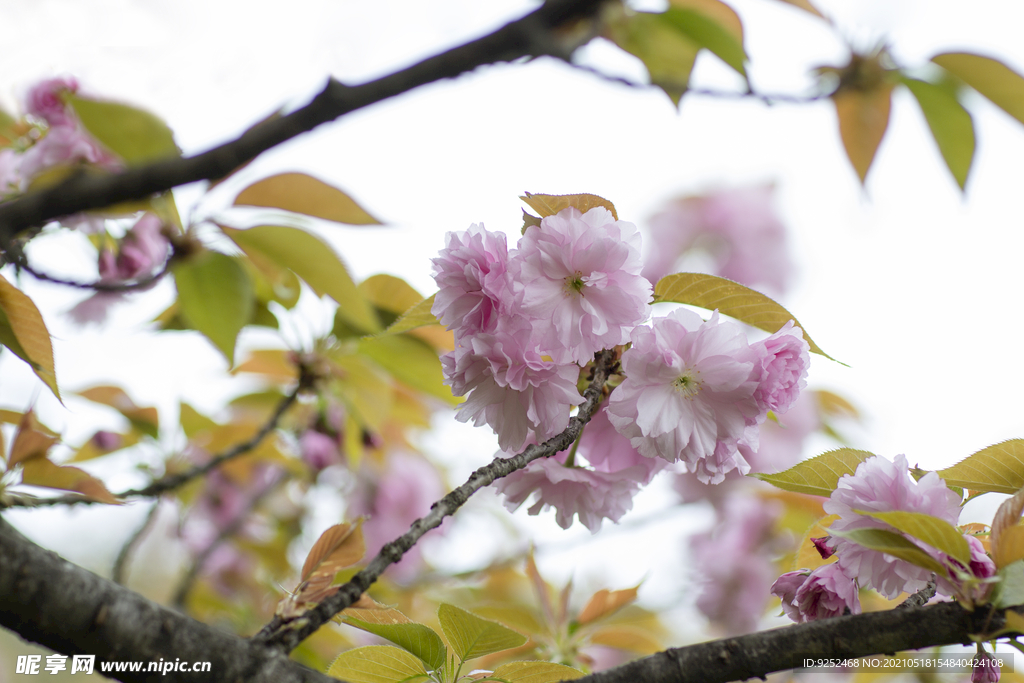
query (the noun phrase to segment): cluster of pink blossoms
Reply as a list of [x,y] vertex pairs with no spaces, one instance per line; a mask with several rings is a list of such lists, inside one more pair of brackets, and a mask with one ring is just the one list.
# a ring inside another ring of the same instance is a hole
[[741,326],[721,320],[716,312],[707,322],[690,311],[678,310],[647,325],[652,286],[641,274],[640,237],[634,225],[616,220],[607,209],[596,207],[583,214],[570,207],[528,228],[514,251],[508,251],[505,236],[474,224],[468,231],[448,234],[446,247],[433,262],[439,291],[431,311],[455,334],[456,350],[442,357],[445,379],[456,395],[467,396],[456,417],[492,427],[506,453],[552,437],[567,427],[571,409],[583,400],[578,388],[581,368],[600,350],[631,343],[621,358],[625,378],[585,430],[576,452],[594,467],[585,470],[574,460],[542,459],[498,483],[510,507],[517,507],[535,492],[540,495],[530,514],[550,505],[558,510],[558,523],[567,528],[575,514],[595,532],[604,517],[615,521],[631,507],[632,496],[666,463],[682,462],[705,482],[718,483],[731,470],[750,471],[743,453],[757,450],[758,428],[770,411],[786,412],[804,386],[809,353],[801,332],[790,323],[769,338],[750,345]]
[[[872,588],[891,600],[902,592],[914,593],[928,586],[932,571],[834,535],[817,543],[820,552],[827,557],[835,553],[836,561],[811,571],[800,570],[782,575],[772,587],[772,592],[781,598],[784,611],[795,621],[808,621],[860,611],[858,588]],[[905,455],[898,455],[893,463],[877,455],[861,463],[854,474],[843,476],[824,507],[825,513],[840,516],[829,528],[840,532],[861,529],[883,529],[894,531],[889,525],[862,512],[907,511],[928,514],[956,526],[959,517],[961,497],[947,487],[934,471],[917,480],[911,476]],[[976,537],[965,535],[971,554],[970,566],[966,567],[943,553],[925,546],[921,547],[941,564],[953,569],[953,575],[985,579],[995,575],[995,566]],[[962,586],[940,576],[936,586],[940,593],[950,595],[960,592]]]

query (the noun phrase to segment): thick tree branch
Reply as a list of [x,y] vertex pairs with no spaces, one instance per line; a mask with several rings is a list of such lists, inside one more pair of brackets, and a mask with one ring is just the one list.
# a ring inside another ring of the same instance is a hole
[[332,79],[309,104],[287,115],[269,119],[251,128],[237,139],[192,157],[170,159],[108,175],[78,174],[55,186],[0,205],[0,248],[6,250],[16,235],[23,230],[40,226],[55,218],[132,199],[139,199],[188,183],[222,178],[265,151],[342,115],[437,81],[455,77],[485,65],[545,54],[566,57],[566,49],[556,31],[574,21],[594,15],[606,0],[549,0],[540,8],[486,36],[452,49],[382,78],[357,86],[346,86]]
[[285,622],[277,617],[254,637],[254,641],[268,644],[289,652],[337,614],[355,602],[390,565],[401,560],[403,555],[428,531],[439,526],[445,517],[452,515],[477,491],[499,479],[525,467],[532,461],[553,455],[569,447],[576,439],[597,408],[602,398],[604,385],[617,362],[617,356],[613,350],[602,350],[595,355],[592,380],[584,394],[584,401],[563,432],[542,444],[529,446],[521,453],[507,459],[497,458],[487,465],[476,470],[466,482],[433,504],[429,513],[413,523],[409,531],[397,539],[385,545],[367,566],[334,594],[296,619]]
[[338,681],[289,660],[278,652],[263,648],[160,606],[125,588],[91,573],[34,544],[0,518],[0,625],[16,632],[23,638],[65,654],[95,654],[97,664],[106,661],[166,661],[211,662],[210,674],[142,672],[109,674],[127,682],[148,681],[160,683],[210,681],[261,683],[334,683]]

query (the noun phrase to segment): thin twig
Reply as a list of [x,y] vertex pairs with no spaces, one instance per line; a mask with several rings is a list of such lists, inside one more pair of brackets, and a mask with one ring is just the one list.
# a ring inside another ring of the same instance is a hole
[[141,279],[131,282],[107,282],[103,281],[85,282],[63,279],[40,271],[29,265],[26,260],[22,259],[14,263],[15,267],[28,273],[39,280],[79,289],[103,292],[128,292],[144,290],[150,287],[169,273],[172,259],[167,259],[159,270],[152,274]]
[[922,589],[911,595],[893,609],[920,607],[928,603],[929,600],[934,597],[937,591],[936,575],[932,573],[927,585]]
[[130,536],[122,546],[115,561],[112,571],[112,580],[121,585],[125,584],[124,578],[125,569],[128,559],[144,535],[148,532],[156,518],[159,508],[160,500],[154,502],[143,522],[135,532]]
[[[118,499],[135,498],[153,498],[178,488],[187,483],[210,472],[226,462],[249,452],[259,445],[262,440],[276,428],[283,415],[297,399],[300,392],[307,388],[312,379],[303,374],[294,390],[280,401],[271,417],[250,439],[237,444],[213,457],[204,464],[195,466],[184,472],[165,476],[140,489],[130,489],[115,495]],[[8,493],[0,502],[0,509],[7,507],[43,507],[59,505],[91,504],[99,502],[94,499],[78,495],[68,495],[50,498],[39,498],[32,495]]]
[[199,575],[206,562],[215,550],[231,537],[235,535],[262,500],[278,486],[287,479],[286,472],[280,472],[265,486],[254,494],[244,507],[217,536],[197,557],[187,573],[180,581],[170,604],[179,608],[183,607],[188,594]]
[[409,531],[397,539],[385,545],[367,566],[331,596],[295,619],[286,621],[277,616],[252,638],[254,642],[289,652],[337,614],[355,602],[391,564],[400,561],[405,553],[414,546],[425,533],[441,524],[444,518],[453,514],[477,491],[498,479],[526,467],[532,461],[553,455],[571,446],[600,403],[605,382],[617,363],[617,356],[611,349],[596,353],[592,379],[576,416],[571,417],[565,431],[542,444],[529,446],[521,453],[507,459],[496,458],[489,464],[476,470],[466,482],[433,504],[429,513],[412,524]]

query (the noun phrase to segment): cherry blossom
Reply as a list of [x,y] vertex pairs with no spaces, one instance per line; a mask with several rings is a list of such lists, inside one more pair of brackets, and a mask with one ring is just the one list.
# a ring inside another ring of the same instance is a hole
[[[880,512],[900,510],[929,514],[956,526],[959,517],[961,497],[947,487],[944,481],[934,472],[930,472],[917,481],[911,476],[905,456],[901,454],[892,462],[877,455],[860,463],[854,475],[844,475],[823,507],[826,513],[840,516],[830,529],[841,531],[869,528],[889,529],[887,524],[855,511]],[[932,572],[878,551],[874,551],[834,535],[832,539],[840,566],[846,575],[857,579],[861,587],[872,588],[892,600],[901,592],[912,593],[926,587]]]
[[524,314],[531,318],[542,335],[544,348],[559,362],[588,362],[597,351],[626,343],[631,328],[647,319],[652,290],[650,283],[641,276],[640,236],[634,224],[616,220],[606,208],[595,207],[583,214],[573,208],[567,208],[527,229],[509,262],[515,292]]
[[611,473],[638,467],[645,473],[639,481],[642,485],[649,484],[654,475],[663,470],[668,465],[661,459],[644,457],[634,448],[628,439],[617,432],[608,419],[607,406],[602,405],[586,425],[580,438],[578,451],[596,471]]
[[997,661],[987,652],[981,651],[976,656],[976,663],[972,670],[970,681],[973,683],[996,683],[1000,680],[1001,674],[1001,670]]
[[806,385],[807,370],[809,363],[809,346],[802,334],[800,328],[794,326],[794,321],[790,320],[779,330],[767,338],[752,345],[761,357],[762,376],[754,397],[764,409],[783,414],[794,404],[801,391]]
[[655,320],[651,327],[637,327],[631,335],[632,345],[622,356],[622,366],[627,378],[612,392],[608,407],[609,420],[645,457],[659,457],[671,462],[682,460],[693,472],[702,460],[712,459],[704,465],[702,479],[718,478],[731,468],[745,466],[745,461],[729,452],[745,437],[747,427],[762,419],[762,409],[755,397],[761,370],[761,358],[749,345],[740,325],[721,321],[716,311],[706,323],[694,312],[680,309]]
[[783,610],[794,621],[799,623],[839,616],[847,613],[858,614],[862,612],[856,583],[842,572],[841,567],[835,563],[820,566],[813,571],[801,570],[784,574],[772,586],[771,593],[781,598]]
[[467,231],[449,232],[446,236],[446,246],[432,262],[434,266],[434,278],[440,288],[435,297],[432,311],[442,324],[455,331],[457,339],[465,335],[496,331],[499,316],[511,306],[511,287],[507,271],[508,255],[505,234],[487,231],[482,224],[473,224]]
[[70,77],[60,77],[41,81],[31,88],[26,97],[26,112],[44,120],[51,126],[74,126],[76,122],[74,114],[67,105],[62,96],[65,92],[76,93],[79,87],[77,80]]

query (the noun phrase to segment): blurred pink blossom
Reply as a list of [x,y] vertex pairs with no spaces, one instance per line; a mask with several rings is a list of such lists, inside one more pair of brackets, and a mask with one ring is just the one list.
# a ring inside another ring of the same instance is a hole
[[[423,458],[405,453],[388,453],[385,469],[378,471],[368,464],[361,471],[349,505],[349,515],[353,517],[363,515],[369,517],[362,526],[366,547],[366,559],[372,559],[383,546],[407,532],[414,521],[429,512],[431,505],[443,495],[442,482],[437,470]],[[403,559],[387,571],[392,577],[402,581],[411,579],[421,566],[421,548],[417,545],[403,555]]]
[[709,272],[755,288],[767,289],[769,293],[777,296],[785,293],[793,267],[788,250],[785,227],[776,215],[773,204],[774,186],[765,185],[719,191],[700,196],[686,197],[675,201],[651,219],[651,235],[643,273],[652,283],[676,270],[676,264],[685,251],[700,249],[708,251],[714,264]]
[[14,149],[6,148],[0,150],[0,200],[5,199],[8,195],[20,193],[22,190],[21,157]]
[[155,214],[145,213],[125,235],[121,240],[119,253],[116,260],[116,271],[110,279],[115,280],[131,280],[150,274],[166,260],[169,243],[168,237],[164,233],[163,223]]
[[997,662],[991,655],[986,652],[979,652],[976,656],[977,664],[973,667],[970,679],[971,683],[996,683],[1000,680],[1001,674],[1001,670]]
[[557,522],[564,530],[570,527],[574,516],[595,534],[600,528],[604,518],[617,522],[632,506],[632,499],[639,488],[639,483],[647,474],[646,469],[638,466],[611,473],[594,471],[578,467],[568,467],[556,457],[536,459],[524,469],[515,472],[495,482],[495,488],[506,497],[505,506],[512,511],[517,510],[532,494],[537,493],[535,501],[528,511],[530,515],[537,515],[542,509],[555,508]]
[[540,334],[544,350],[560,362],[588,362],[597,351],[625,343],[629,337],[629,331],[648,317],[652,290],[649,282],[641,276],[640,235],[633,224],[616,220],[606,208],[596,207],[583,214],[573,208],[564,209],[557,214],[543,218],[540,226],[530,226],[510,256],[509,265],[517,300]]
[[512,301],[511,286],[507,271],[508,259],[506,236],[502,233],[489,232],[480,224],[473,224],[467,231],[446,233],[446,246],[432,262],[434,266],[434,278],[440,289],[435,296],[432,312],[447,329],[454,329],[457,339],[470,334],[495,331],[499,316],[508,310]]
[[[826,513],[841,516],[830,528],[839,531],[869,528],[889,529],[888,525],[855,511],[880,512],[900,510],[929,514],[956,526],[959,517],[961,497],[947,487],[944,481],[934,472],[930,472],[917,481],[911,476],[905,456],[900,453],[892,463],[879,455],[861,462],[854,475],[843,475],[828,501],[822,505]],[[928,584],[932,572],[881,552],[872,550],[837,536],[832,536],[838,562],[844,573],[856,579],[862,587],[873,588],[890,600],[901,592],[914,593]]]
[[769,555],[774,553],[774,524],[780,513],[779,506],[766,502],[755,496],[734,496],[725,500],[718,521],[710,532],[694,535],[689,541],[696,573],[702,578],[702,589],[696,603],[697,608],[714,623],[731,635],[737,635],[753,631],[764,612],[775,571]]
[[29,180],[42,171],[58,166],[80,163],[86,163],[113,170],[120,167],[120,163],[81,128],[73,126],[56,126],[48,130],[45,135],[22,155],[19,167],[23,182]]
[[702,481],[721,480],[729,470],[747,466],[736,449],[747,428],[764,417],[755,395],[761,370],[759,355],[748,345],[744,332],[737,324],[720,321],[717,310],[707,322],[691,311],[679,309],[664,317],[656,318],[652,327],[636,327],[631,335],[632,345],[621,357],[626,379],[612,392],[608,406],[609,420],[644,457],[661,457],[670,462],[682,460],[692,472],[704,461],[698,473]]
[[645,473],[639,481],[642,485],[649,484],[653,477],[667,466],[666,462],[659,458],[647,458],[638,453],[628,439],[617,432],[608,419],[607,406],[602,405],[584,428],[579,444],[578,454],[582,456],[599,472],[613,473],[630,468],[641,467]]
[[307,429],[299,438],[299,446],[302,459],[313,471],[318,472],[329,466],[340,463],[342,459],[337,439],[315,429]]
[[41,81],[31,88],[26,97],[26,111],[34,116],[44,119],[51,127],[60,126],[75,126],[75,116],[63,100],[62,96],[64,92],[77,93],[79,86],[77,80],[71,77],[59,77]]
[[862,613],[856,582],[844,574],[838,564],[833,563],[820,566],[811,572],[803,570],[783,574],[772,586],[771,593],[781,598],[784,611],[794,621],[800,623],[841,616],[848,611],[853,614]]

